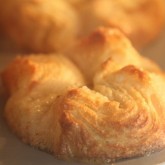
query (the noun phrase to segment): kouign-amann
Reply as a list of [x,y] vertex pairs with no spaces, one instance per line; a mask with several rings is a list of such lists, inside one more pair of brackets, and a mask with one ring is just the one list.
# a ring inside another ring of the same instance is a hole
[[[40,149],[50,152],[58,158],[66,160],[71,159],[75,159],[80,161],[96,163],[108,163],[116,160],[148,154],[161,149],[165,147],[165,106],[164,102],[165,98],[164,92],[165,88],[165,79],[164,74],[158,66],[144,57],[141,57],[134,49],[126,38],[117,30],[104,28],[97,31],[92,35],[85,39],[85,44],[90,42],[89,47],[82,46],[77,54],[77,50],[67,56],[55,55],[21,56],[16,58],[2,73],[2,81],[8,92],[9,96],[5,109],[5,118],[12,131],[25,142]],[[86,55],[89,56],[89,63]]]

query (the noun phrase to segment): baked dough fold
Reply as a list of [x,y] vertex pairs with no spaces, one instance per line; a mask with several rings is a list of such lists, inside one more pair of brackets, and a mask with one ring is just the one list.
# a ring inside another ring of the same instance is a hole
[[70,1],[75,7],[80,15],[82,19],[84,24],[82,26],[83,30],[80,31],[83,33],[87,33],[92,32],[95,28],[99,26],[112,27],[119,29],[132,41],[133,45],[139,48],[144,46],[151,41],[159,34],[164,23],[165,17],[165,2],[162,0],[114,0],[91,0],[90,2],[86,0],[81,0],[77,1],[71,0]]
[[73,61],[74,61],[84,74],[90,85],[93,81],[93,78],[95,74],[98,70],[101,67],[105,68],[105,72],[112,72],[121,68],[127,65],[134,65],[138,67],[143,68],[152,72],[160,72],[160,71],[159,67],[150,60],[144,57],[139,55],[139,54],[134,48],[131,43],[119,30],[111,28],[100,27],[93,32],[88,36],[84,38],[75,44],[66,55]]

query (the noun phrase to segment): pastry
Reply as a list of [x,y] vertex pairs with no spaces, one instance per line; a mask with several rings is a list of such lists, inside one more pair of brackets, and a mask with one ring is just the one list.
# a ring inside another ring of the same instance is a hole
[[112,72],[121,68],[127,65],[132,64],[141,68],[142,67],[150,71],[159,72],[160,70],[157,65],[156,65],[150,60],[142,56],[139,56],[139,53],[133,48],[131,43],[123,34],[119,32],[119,30],[101,27],[96,30],[88,36],[84,38],[78,42],[68,51],[67,55],[81,70],[90,84],[93,82],[93,78],[98,69],[102,63],[111,63],[107,65],[110,69],[106,68]]
[[18,45],[23,49],[25,49],[31,52],[47,53],[54,52],[66,52],[68,48],[72,46],[73,43],[77,42],[77,38],[87,35],[99,26],[114,27],[119,29],[129,37],[133,43],[135,47],[139,48],[144,46],[155,38],[160,32],[164,23],[165,11],[165,7],[164,0],[114,0],[92,0],[88,1],[84,0],[39,0],[0,0],[0,24],[5,33]]
[[[55,138],[50,135],[51,131],[49,120],[52,122],[53,113],[49,109],[51,105],[55,100],[55,98],[63,93],[67,90],[84,85],[85,81],[81,73],[73,63],[69,60],[63,56],[59,55],[50,55],[46,56],[40,55],[36,56],[32,55],[31,56],[25,57],[18,56],[14,61],[3,74],[3,82],[5,85],[11,96],[8,102],[6,116],[8,123],[13,129],[12,129],[22,140],[40,148],[44,149],[49,150],[50,140],[52,138]],[[24,113],[24,109],[29,110]],[[19,114],[23,117],[18,118]],[[49,110],[50,114],[46,115]],[[50,139],[47,139],[49,135]]]
[[[52,154],[59,159],[68,160],[75,160],[97,164],[110,163],[117,160],[148,154],[161,149],[165,147],[165,107],[164,103],[165,97],[164,93],[165,87],[165,79],[164,74],[157,65],[145,58],[140,56],[133,48],[130,43],[120,31],[113,29],[108,29],[104,28],[97,31],[86,40],[90,43],[88,47],[82,47],[79,51],[86,51],[86,55],[81,53],[76,54],[82,60],[74,64],[70,59],[72,56],[53,55],[21,56],[16,58],[2,73],[2,81],[9,95],[4,114],[7,122],[12,131],[24,142]],[[89,83],[88,71],[91,76],[91,83],[89,87]],[[90,59],[87,63],[86,56]],[[102,59],[99,52],[102,52]]]
[[81,29],[82,34],[91,32],[95,28],[99,26],[114,27],[119,29],[132,41],[133,45],[137,48],[141,48],[153,40],[160,32],[164,24],[165,18],[165,4],[164,0],[114,0],[91,0],[90,2],[85,0],[80,0],[76,3],[74,3],[78,1],[70,0],[75,7],[79,12],[83,21],[82,30]]
[[4,33],[7,33],[9,37],[15,41],[20,47],[33,52],[45,52],[43,53],[52,52],[56,52],[65,48],[69,47],[70,44],[72,44],[72,39],[73,41],[78,30],[78,19],[76,14],[70,5],[65,2],[61,0],[5,0],[7,1],[0,0],[0,11],[1,19],[0,17],[1,26],[3,27]]

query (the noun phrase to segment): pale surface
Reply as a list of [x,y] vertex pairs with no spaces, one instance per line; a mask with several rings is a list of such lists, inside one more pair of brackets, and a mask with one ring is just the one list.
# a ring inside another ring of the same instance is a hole
[[[46,153],[37,150],[24,144],[11,133],[8,129],[2,117],[3,109],[3,105],[4,99],[2,96],[2,88],[0,88],[0,165],[34,165],[38,164],[43,165],[75,165],[81,165],[78,163],[70,163],[56,160],[54,157]],[[165,69],[165,63],[164,65],[165,57],[165,32],[164,30],[164,34],[162,34],[158,41],[150,45],[147,49],[143,51],[143,54],[148,56],[155,60],[158,64],[159,63],[162,68]],[[147,156],[135,159],[127,160],[116,163],[114,164],[123,165],[145,165],[160,164],[164,164],[165,160],[165,150],[161,151],[149,156]],[[6,55],[9,54],[9,50],[11,49],[15,51],[15,49],[9,44],[11,46],[7,46],[7,49],[4,48],[4,44],[1,43],[0,50],[1,50],[0,57],[0,69],[2,69],[4,65],[14,57],[14,55]]]

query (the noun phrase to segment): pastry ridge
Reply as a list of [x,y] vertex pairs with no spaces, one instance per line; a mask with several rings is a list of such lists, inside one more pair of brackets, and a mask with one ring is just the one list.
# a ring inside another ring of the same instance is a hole
[[71,6],[62,0],[50,1],[26,0],[13,0],[5,1],[1,0],[0,2],[1,10],[0,14],[1,14],[0,22],[4,32],[21,48],[31,52],[44,53],[60,52],[63,50],[71,45],[74,39],[75,40],[79,25],[78,18],[75,13]]
[[[105,71],[108,70],[112,72],[116,69],[116,70],[126,65],[133,65],[138,66],[145,69],[156,72],[160,72],[160,69],[150,60],[144,57],[140,56],[138,52],[133,48],[131,43],[118,29],[110,28],[100,27],[88,36],[76,43],[70,50],[66,55],[77,64],[81,70],[85,75],[90,84],[93,79],[94,76],[101,64],[101,67],[106,67]],[[123,61],[121,62],[119,64],[119,61]],[[133,54],[132,56],[129,54]]]

